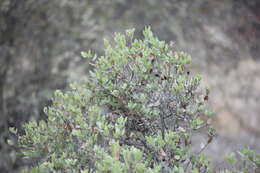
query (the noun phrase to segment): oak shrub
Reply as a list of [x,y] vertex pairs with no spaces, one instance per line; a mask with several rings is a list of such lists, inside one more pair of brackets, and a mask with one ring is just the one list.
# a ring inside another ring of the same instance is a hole
[[214,133],[207,120],[211,114],[206,105],[209,89],[201,90],[204,92],[198,92],[201,79],[201,75],[193,75],[188,71],[186,66],[191,63],[191,57],[183,52],[176,52],[173,47],[155,37],[149,27],[143,31],[143,39],[134,39],[134,30],[127,30],[125,34],[115,33],[114,42],[104,41],[105,47],[105,55],[98,58],[90,52],[82,52],[83,57],[92,59],[94,68],[87,79],[70,85],[70,89],[66,92],[56,91],[53,97],[52,106],[43,109],[49,119],[38,122],[32,121],[24,125],[24,134],[19,136],[18,142],[24,159],[35,160],[28,171],[33,172],[79,172],[83,173],[98,172],[126,173],[130,172],[137,173],[148,172],[152,173],[167,172],[213,172],[211,162],[203,154],[190,152],[192,134],[198,129],[203,128],[208,131],[208,144],[212,140]]

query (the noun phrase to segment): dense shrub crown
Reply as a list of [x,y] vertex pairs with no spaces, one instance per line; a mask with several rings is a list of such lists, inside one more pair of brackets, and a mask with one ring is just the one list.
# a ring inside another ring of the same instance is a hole
[[[45,121],[30,122],[24,126],[25,135],[19,137],[19,141],[24,157],[34,160],[31,171],[41,172],[111,172],[115,173],[122,172],[128,173],[157,172],[212,172],[210,162],[200,153],[192,154],[188,151],[191,145],[191,136],[194,131],[200,128],[207,128],[210,142],[215,132],[210,128],[206,117],[210,114],[205,105],[205,95],[198,95],[197,89],[201,79],[200,75],[192,76],[185,66],[191,63],[191,57],[185,53],[176,51],[166,43],[157,39],[148,27],[143,32],[143,40],[134,39],[134,30],[128,30],[125,35],[117,33],[113,43],[105,40],[105,55],[98,58],[94,55],[93,62],[94,70],[90,72],[90,76],[82,82],[71,84],[70,90],[64,93],[60,91],[55,92],[52,106],[44,109],[49,118]],[[90,52],[82,52],[82,56],[88,58],[93,57]],[[210,90],[206,89],[205,94],[207,95]]]

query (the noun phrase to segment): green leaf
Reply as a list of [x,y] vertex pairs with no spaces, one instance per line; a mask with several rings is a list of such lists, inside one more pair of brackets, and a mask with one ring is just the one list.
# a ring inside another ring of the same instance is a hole
[[91,58],[92,56],[92,54],[90,50],[88,52],[84,52],[84,51],[81,52],[81,56],[84,58]]

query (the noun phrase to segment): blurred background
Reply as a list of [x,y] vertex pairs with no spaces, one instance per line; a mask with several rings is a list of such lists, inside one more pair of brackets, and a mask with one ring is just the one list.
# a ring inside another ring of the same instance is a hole
[[[7,139],[16,137],[10,135],[7,128],[11,126],[20,129],[23,123],[34,119],[44,119],[43,108],[51,103],[52,92],[57,89],[65,89],[69,82],[79,80],[87,75],[89,68],[88,62],[80,57],[80,52],[91,49],[99,54],[103,54],[103,38],[112,39],[114,32],[124,32],[125,29],[136,28],[137,37],[140,37],[144,27],[150,25],[155,34],[162,40],[173,41],[175,46],[176,50],[188,52],[193,58],[193,63],[190,67],[192,74],[201,73],[203,77],[203,86],[208,86],[212,89],[209,98],[209,102],[216,115],[213,122],[219,135],[205,151],[206,154],[212,157],[216,163],[220,162],[224,155],[242,146],[247,145],[260,152],[260,53],[260,0],[254,0],[126,0],[16,0],[0,0],[0,172],[16,172],[24,163],[15,153],[16,148],[7,145]],[[205,140],[202,134],[196,134],[193,142],[198,145]]]

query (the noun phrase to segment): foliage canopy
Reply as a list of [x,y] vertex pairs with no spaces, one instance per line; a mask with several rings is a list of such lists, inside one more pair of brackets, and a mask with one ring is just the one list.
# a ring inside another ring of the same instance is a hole
[[[105,39],[105,55],[98,58],[94,54],[93,63],[94,69],[86,80],[71,85],[70,90],[64,93],[60,91],[55,92],[52,105],[44,110],[48,117],[46,121],[37,122],[33,121],[24,125],[25,134],[20,136],[18,141],[24,156],[35,161],[30,171],[35,172],[80,172],[84,173],[91,172],[140,172],[149,172],[153,173],[160,172],[212,172],[210,161],[200,153],[190,153],[191,139],[193,132],[201,128],[208,128],[209,144],[214,135],[214,130],[210,128],[207,119],[211,113],[206,107],[207,97],[197,92],[201,79],[199,75],[192,76],[186,67],[191,61],[191,57],[186,53],[174,51],[173,47],[163,41],[157,39],[148,26],[143,32],[143,39],[134,39],[134,30],[127,30],[125,34],[116,33],[113,44]],[[82,56],[86,58],[92,58],[91,52],[82,52]],[[205,94],[207,95],[210,90],[206,89]]]

